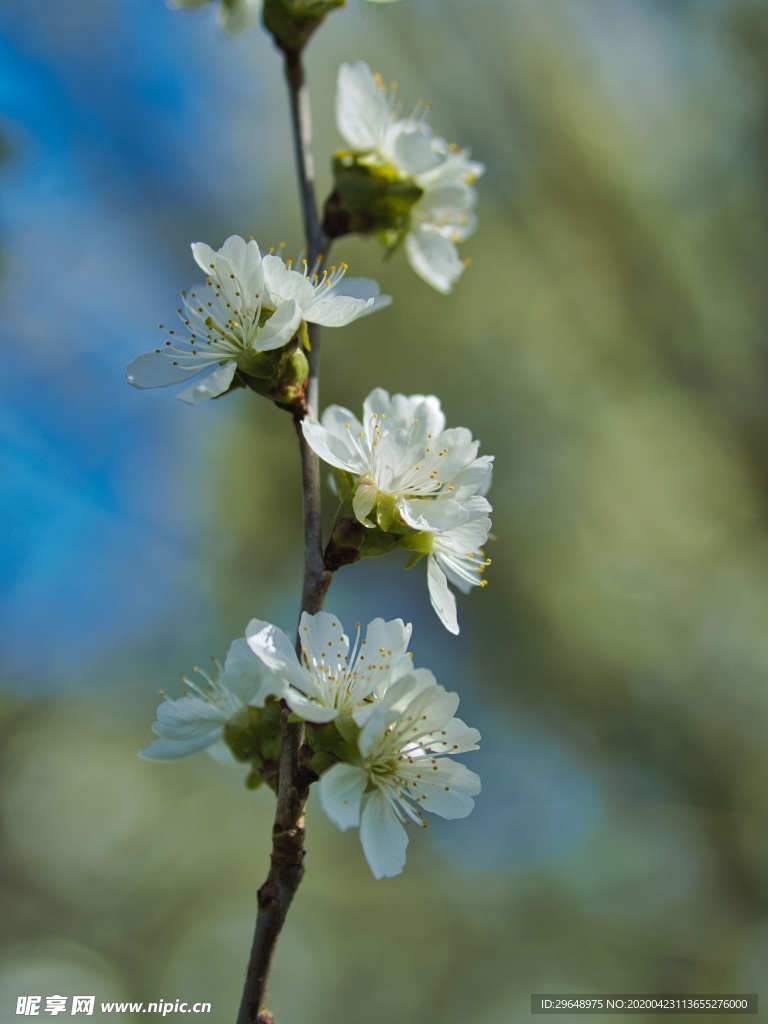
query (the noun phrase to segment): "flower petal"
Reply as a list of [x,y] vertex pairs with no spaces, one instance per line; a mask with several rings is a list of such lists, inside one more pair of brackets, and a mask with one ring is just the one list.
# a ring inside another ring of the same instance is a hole
[[360,806],[367,783],[367,774],[362,768],[342,763],[335,765],[322,775],[318,784],[318,794],[322,809],[331,822],[343,831],[359,825],[360,819]]
[[441,293],[448,294],[452,291],[453,284],[461,276],[465,265],[459,257],[454,243],[436,231],[419,226],[415,231],[410,232],[406,238],[406,252],[410,263],[415,272],[425,281]]
[[438,532],[452,529],[460,526],[468,519],[468,512],[459,502],[447,497],[434,500],[423,498],[402,499],[398,506],[401,515],[406,524],[419,531]]
[[436,760],[436,770],[422,773],[422,777],[419,781],[422,797],[420,804],[423,809],[449,820],[466,817],[474,807],[473,797],[480,793],[481,785],[479,776],[460,763],[448,758],[442,757]]
[[344,438],[339,437],[317,422],[305,418],[302,422],[303,433],[308,444],[319,457],[332,466],[356,474],[361,474],[367,468],[362,460],[359,452]]
[[246,628],[245,637],[249,646],[256,656],[271,670],[294,686],[303,691],[306,686],[306,676],[299,663],[294,649],[287,637],[278,627],[264,621],[253,619]]
[[176,397],[187,404],[195,404],[201,400],[218,397],[227,391],[233,380],[237,367],[235,361],[228,361],[218,368],[211,374],[189,388],[179,393]]
[[353,65],[342,64],[338,71],[336,98],[336,119],[338,130],[350,147],[361,150],[375,149],[379,144],[390,121],[390,110],[386,93],[379,85],[367,64],[361,61]]
[[259,351],[269,351],[286,345],[291,339],[298,329],[302,318],[302,309],[295,300],[288,300],[281,303],[277,310],[257,333],[254,343],[254,348]]
[[282,259],[270,254],[263,258],[264,282],[274,305],[293,299],[303,309],[307,309],[311,305],[315,295],[314,289],[304,274],[293,270],[284,263]]
[[221,737],[221,726],[205,734],[185,739],[171,739],[167,737],[161,737],[153,741],[139,751],[139,757],[146,761],[164,762],[184,759],[217,742]]
[[144,353],[133,359],[127,366],[125,372],[127,381],[136,388],[150,388],[170,386],[187,380],[200,373],[211,365],[211,360],[206,360],[194,365],[189,366],[190,358],[184,357],[187,365],[183,366],[160,350]]
[[459,632],[455,597],[448,588],[447,580],[434,555],[429,555],[428,560],[428,565],[427,569],[430,598],[431,604],[444,626],[456,636]]
[[367,311],[372,311],[374,299],[361,299],[340,295],[332,295],[314,301],[306,311],[305,317],[308,322],[329,327],[338,327],[346,325],[363,315]]
[[368,797],[361,816],[360,837],[366,858],[375,878],[392,877],[401,873],[405,863],[408,835],[399,820],[388,798],[380,790],[376,790]]

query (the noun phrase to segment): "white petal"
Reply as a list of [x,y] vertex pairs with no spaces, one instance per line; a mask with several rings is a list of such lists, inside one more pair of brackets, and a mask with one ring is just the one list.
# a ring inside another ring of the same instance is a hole
[[254,619],[246,627],[245,636],[249,646],[256,656],[271,670],[302,691],[306,686],[306,676],[299,664],[294,648],[286,636],[278,627],[266,622]]
[[314,661],[335,664],[338,660],[346,662],[349,652],[349,639],[344,633],[338,617],[329,612],[321,611],[313,615],[304,612],[301,617],[299,630],[302,649],[306,649],[310,662]]
[[391,304],[392,300],[391,296],[381,295],[378,283],[372,279],[362,278],[350,278],[345,276],[334,290],[334,294],[338,292],[348,297],[367,300],[374,299],[373,308],[379,308]]
[[320,724],[334,720],[339,714],[339,710],[317,703],[297,690],[286,686],[282,695],[293,712],[305,721]]
[[189,388],[179,393],[176,397],[187,404],[195,404],[201,400],[214,398],[226,392],[233,380],[237,367],[233,360],[225,363],[203,379]]
[[438,732],[427,738],[422,738],[422,743],[435,753],[459,754],[479,749],[480,734],[478,730],[467,726],[462,720],[454,717]]
[[353,65],[343,64],[339,68],[336,97],[336,119],[338,130],[350,147],[354,149],[365,150],[377,148],[390,121],[390,109],[385,91],[380,88],[368,65],[362,61]]
[[426,173],[436,168],[443,162],[443,158],[434,151],[431,134],[422,127],[410,127],[399,132],[394,140],[394,144],[392,150],[394,163],[403,174],[418,180],[418,176]]
[[468,519],[468,513],[462,505],[451,498],[440,498],[436,500],[420,498],[400,500],[398,507],[403,519],[408,525],[417,530],[431,532],[438,532],[450,530],[463,524]]
[[293,298],[304,311],[310,307],[315,297],[314,289],[303,273],[290,269],[281,258],[270,254],[263,258],[263,265],[265,285],[275,305]]
[[362,813],[360,832],[361,841],[366,858],[375,878],[392,877],[402,872],[405,863],[408,836],[386,796],[381,791],[377,790],[369,795]]
[[494,456],[481,456],[454,476],[451,482],[454,488],[451,495],[458,500],[463,500],[471,496],[478,495],[485,496],[491,486]]
[[454,243],[437,232],[420,227],[408,234],[406,241],[406,250],[409,262],[416,273],[425,281],[441,293],[446,294],[451,292],[453,284],[464,270],[464,265],[459,257]]
[[244,638],[240,637],[233,641],[227,654],[221,679],[221,685],[243,705],[263,707],[267,696],[276,695],[279,690],[274,684],[273,677],[264,671],[263,663],[253,652]]
[[365,300],[341,295],[332,295],[328,297],[315,300],[307,309],[305,315],[308,322],[329,327],[338,327],[346,325],[363,315],[372,308],[374,299]]
[[479,776],[461,764],[449,758],[440,757],[437,761],[437,770],[423,772],[420,787],[424,798],[420,802],[422,808],[430,812],[435,813],[446,819],[456,819],[466,817],[474,807],[473,797],[480,792],[481,785]]
[[446,576],[440,568],[434,555],[429,555],[428,560],[428,582],[431,604],[444,626],[455,635],[459,633],[456,604],[455,598],[448,587]]
[[176,700],[162,702],[156,711],[157,719],[152,728],[154,732],[171,739],[193,739],[210,733],[212,729],[221,729],[227,718],[227,713],[222,709],[197,697],[183,697]]
[[318,795],[322,809],[331,822],[343,831],[359,825],[361,800],[367,783],[367,773],[361,768],[346,764],[336,764],[321,776],[318,785]]
[[142,354],[131,361],[126,367],[125,374],[129,383],[138,388],[165,387],[185,381],[200,373],[212,364],[209,359],[190,366],[195,357],[183,357],[186,366],[181,366],[174,358],[167,356],[162,350]]
[[305,418],[302,422],[303,433],[309,445],[317,455],[331,466],[357,474],[362,473],[366,467],[362,462],[358,453],[343,439],[330,433],[327,429],[316,422]]
[[187,739],[173,739],[162,737],[153,741],[139,751],[139,757],[146,761],[164,762],[182,759],[191,756],[201,750],[217,742],[221,736],[221,726],[203,735]]
[[256,295],[262,296],[264,285],[264,277],[261,254],[257,242],[252,239],[246,242],[241,236],[231,235],[224,243],[219,251],[219,255],[227,259],[241,286],[241,297],[245,299],[247,304],[252,304]]
[[215,268],[218,256],[217,252],[205,243],[198,242],[191,245],[193,257],[200,268],[204,271],[207,276],[210,276],[211,270]]
[[302,311],[299,305],[292,299],[281,303],[277,310],[257,333],[254,343],[254,348],[259,351],[269,351],[283,346],[289,342],[298,329],[302,316]]

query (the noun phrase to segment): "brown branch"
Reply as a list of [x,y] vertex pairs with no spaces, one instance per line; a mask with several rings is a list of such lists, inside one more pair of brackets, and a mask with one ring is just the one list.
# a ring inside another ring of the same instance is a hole
[[[289,709],[283,704],[281,715],[281,757],[270,869],[267,879],[258,892],[258,914],[237,1024],[273,1024],[273,1017],[265,1006],[266,987],[275,950],[289,907],[303,877],[304,843],[304,815],[309,787],[306,774],[300,771],[300,756],[304,735],[303,723],[289,721]],[[296,159],[309,267],[322,262],[327,241],[318,220],[314,189],[314,174],[311,151],[311,127],[308,95],[300,53],[288,53],[285,57],[285,72],[289,90]],[[301,611],[313,614],[319,611],[332,578],[323,561],[320,466],[318,458],[307,444],[298,414],[294,418],[301,460],[304,521],[304,546],[305,556]],[[316,418],[318,409],[319,355],[319,327],[310,324],[309,374],[306,389],[306,411]],[[297,635],[296,652],[300,657],[300,643]]]

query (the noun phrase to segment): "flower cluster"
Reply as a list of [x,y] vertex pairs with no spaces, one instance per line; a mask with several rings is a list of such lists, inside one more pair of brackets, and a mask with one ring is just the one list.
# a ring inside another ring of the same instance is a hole
[[[135,358],[126,369],[127,381],[139,389],[193,382],[176,397],[193,404],[243,386],[289,409],[301,429],[305,484],[309,524],[320,521],[316,468],[310,449],[329,466],[340,503],[324,556],[328,570],[397,548],[410,552],[412,565],[425,558],[430,601],[442,623],[453,634],[460,632],[453,586],[464,592],[483,586],[491,507],[487,499],[494,464],[465,427],[448,427],[437,396],[390,394],[377,386],[364,401],[361,417],[334,404],[316,421],[309,386],[310,325],[341,327],[391,303],[373,280],[346,278],[346,264],[325,268],[324,256],[294,261],[272,250],[263,255],[256,241],[232,234],[218,250],[198,241],[191,252],[205,279],[181,294],[180,327],[165,329],[164,344]],[[198,670],[179,699],[163,698],[153,728],[156,738],[140,752],[149,761],[172,761],[205,750],[217,758],[249,765],[248,787],[267,784],[281,795],[316,781],[322,810],[341,831],[358,827],[364,854],[376,879],[399,874],[405,863],[409,824],[426,825],[426,811],[450,819],[468,816],[480,791],[480,778],[453,757],[477,749],[480,734],[455,716],[460,698],[441,687],[428,669],[415,667],[408,649],[412,630],[402,619],[375,619],[352,641],[336,615],[302,613],[296,646],[278,626],[255,618],[210,672]],[[340,66],[336,102],[337,126],[348,147],[334,156],[334,189],[325,206],[323,232],[329,242],[350,233],[374,234],[391,250],[402,243],[418,276],[443,293],[449,293],[465,267],[456,246],[474,230],[475,181],[485,170],[470,154],[435,135],[426,123],[426,105],[405,117],[394,93],[363,62]],[[218,0],[218,25],[230,34],[243,30],[258,15],[288,59],[289,81],[297,89],[297,57],[337,0]],[[217,0],[166,0],[173,7],[202,7]],[[321,545],[319,525],[307,549]]]
[[271,252],[263,257],[255,240],[232,235],[217,252],[203,242],[191,245],[195,261],[206,276],[206,282],[182,293],[182,306],[177,311],[184,330],[168,330],[165,345],[135,358],[126,369],[127,381],[138,388],[162,387],[183,382],[207,371],[205,377],[176,397],[190,403],[219,396],[229,389],[238,372],[247,378],[275,383],[276,363],[262,354],[285,350],[307,323],[331,327],[343,327],[357,318],[389,304],[390,296],[380,296],[377,283],[364,279],[345,279],[346,264],[321,272],[301,260],[297,271],[290,259],[286,261]]
[[429,107],[420,104],[410,116],[404,117],[394,94],[364,61],[352,65],[342,64],[338,73],[336,115],[338,129],[350,149],[337,154],[335,164],[337,210],[328,210],[330,234],[334,234],[333,219],[344,213],[342,233],[349,230],[378,233],[392,249],[404,239],[410,265],[421,278],[442,293],[449,293],[465,266],[455,247],[474,231],[476,194],[473,184],[484,171],[484,165],[470,159],[469,151],[452,145],[432,133],[425,120]]
[[316,615],[302,614],[300,626],[300,659],[282,630],[269,623],[253,620],[245,632],[251,650],[275,676],[283,698],[298,717],[321,728],[308,729],[308,739],[319,755],[312,763],[322,769],[318,792],[324,812],[342,831],[359,825],[364,853],[376,879],[401,873],[408,839],[403,826],[408,820],[424,824],[424,810],[450,819],[468,816],[481,786],[477,775],[446,755],[476,750],[479,734],[454,716],[460,698],[439,686],[429,670],[414,668],[407,650],[412,628],[398,619],[388,622],[376,618],[352,647],[336,615],[322,611]]
[[483,574],[488,563],[481,550],[489,535],[491,507],[485,496],[490,486],[493,457],[477,455],[479,444],[465,428],[446,428],[444,415],[436,396],[390,394],[378,387],[365,399],[361,421],[349,409],[334,405],[326,409],[320,422],[305,419],[302,425],[307,442],[322,459],[345,475],[341,481],[351,498],[351,506],[357,520],[369,530],[396,534],[402,547],[427,557],[428,584],[432,605],[446,628],[453,633],[459,632],[455,599],[448,586],[449,581],[465,592],[484,583]]

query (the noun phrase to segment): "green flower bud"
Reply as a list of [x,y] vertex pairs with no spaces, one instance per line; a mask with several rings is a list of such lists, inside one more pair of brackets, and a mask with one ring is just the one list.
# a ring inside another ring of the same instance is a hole
[[305,388],[309,371],[307,359],[297,337],[282,348],[268,352],[249,352],[245,365],[238,368],[238,375],[245,386],[293,412],[298,412],[303,415],[305,408]]
[[262,17],[265,28],[272,34],[278,47],[286,53],[296,53],[300,52],[328,13],[336,8],[344,6],[345,0],[264,0]]
[[390,249],[394,249],[403,240],[409,229],[411,209],[423,194],[423,190],[411,179],[403,179],[396,169],[384,163],[375,164],[365,163],[365,155],[351,151],[340,151],[335,155],[333,163],[334,189],[325,206],[324,230],[330,239],[353,233],[376,235]]

